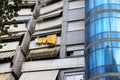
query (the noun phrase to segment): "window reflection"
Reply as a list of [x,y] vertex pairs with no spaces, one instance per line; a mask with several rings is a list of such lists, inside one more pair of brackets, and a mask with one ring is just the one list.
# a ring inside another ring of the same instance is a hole
[[95,5],[96,4],[95,6],[99,6],[100,5],[109,3],[108,2],[108,0],[98,0],[100,1],[95,1]]
[[111,9],[120,9],[120,1],[118,0],[98,0],[100,1],[92,0],[87,0],[86,3],[86,13],[87,17],[91,14],[98,11],[102,10]]
[[94,23],[96,23],[96,28],[95,26],[96,30],[96,34],[103,32],[110,31],[109,18],[105,18],[103,19],[98,20]]
[[118,18],[110,18],[111,27],[111,31],[116,31],[120,32],[120,19]]
[[90,69],[97,67],[96,66],[96,64],[95,53],[93,53],[95,52],[91,53],[89,57],[90,57],[90,63],[89,61],[90,65]]
[[97,66],[100,66],[105,65],[105,61],[104,63],[105,59],[104,61],[105,55],[104,50],[97,50],[96,52],[96,56]]
[[109,4],[110,3],[120,4],[120,0],[109,0]]
[[120,65],[120,48],[113,48],[113,56],[114,64],[116,64]]

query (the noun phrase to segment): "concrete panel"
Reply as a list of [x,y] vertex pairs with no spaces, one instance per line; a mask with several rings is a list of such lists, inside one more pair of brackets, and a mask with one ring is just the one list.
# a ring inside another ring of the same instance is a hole
[[83,44],[79,45],[73,45],[67,46],[66,50],[69,51],[81,50],[85,49],[85,45]]
[[84,50],[80,50],[82,51],[75,51],[73,52],[73,56],[80,56],[84,55]]
[[69,10],[68,13],[68,21],[78,20],[85,19],[85,9],[83,8],[79,8],[81,9],[77,9]]
[[84,21],[75,21],[73,22],[69,22],[68,25],[68,31],[73,31],[78,30],[85,29],[85,28],[84,24],[85,25]]
[[67,45],[73,44],[84,43],[85,42],[84,39],[85,41],[84,36],[84,30],[80,30],[82,31],[78,31],[68,32],[67,35]]
[[77,58],[73,58],[59,59],[50,60],[38,61],[24,62],[22,68],[22,72],[29,71],[44,70],[50,70],[55,69],[53,70],[58,69],[72,68],[79,67],[84,67],[85,65],[84,58],[83,57],[79,57]]
[[53,19],[48,21],[40,22],[42,23],[37,23],[36,26],[35,30],[41,30],[48,29],[57,28],[61,27],[62,23],[62,18],[60,17],[61,18]]
[[29,45],[31,38],[30,33],[28,32],[26,32],[24,36],[23,41],[21,45],[21,49],[22,49],[25,55],[27,55],[29,51]]
[[[30,48],[28,49],[32,49],[39,48],[48,47],[48,45],[37,45],[35,40],[33,41],[31,41],[30,44]],[[56,45],[60,45],[61,37],[57,37],[57,41]]]
[[[1,43],[0,45],[4,46],[0,49],[0,53],[2,51],[5,51],[16,50],[16,49],[19,44],[19,42],[10,42],[6,43]],[[12,48],[11,46],[12,44]]]
[[3,63],[1,64],[0,65],[0,73],[11,72],[12,70],[10,67],[10,63]]
[[77,0],[74,1],[74,0],[70,2],[69,3],[69,9],[73,9],[85,7],[85,1]]
[[59,1],[59,2],[46,6],[41,8],[40,12],[41,16],[42,14],[46,14],[54,11],[59,9],[63,8],[63,1]]

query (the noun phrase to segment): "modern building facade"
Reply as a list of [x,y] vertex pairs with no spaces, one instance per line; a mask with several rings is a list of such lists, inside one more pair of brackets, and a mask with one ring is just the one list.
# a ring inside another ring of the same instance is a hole
[[9,32],[13,33],[12,38],[6,35],[1,37],[3,40],[1,44],[4,47],[0,51],[0,80],[57,80],[120,80],[120,57],[119,53],[120,45],[120,26],[119,28],[120,7],[119,0],[27,0],[23,0],[24,5],[20,5],[22,9],[18,12],[19,16],[14,18],[18,21],[17,22],[19,27],[18,28],[10,27]]
[[119,23],[120,25],[120,18],[119,20],[120,14],[120,7],[119,9],[120,4],[119,0],[86,0],[86,32],[85,30],[86,44],[85,52],[86,60],[86,80],[120,80],[120,70],[119,66],[120,62],[120,45],[119,47],[120,39],[120,28]]
[[[21,11],[19,11],[19,16],[15,18],[17,20],[18,24],[20,24],[18,28],[11,27],[9,31],[13,32],[14,33],[13,37],[5,36],[1,37],[5,40],[0,44],[4,45],[0,52],[0,80],[52,80],[85,80],[85,72],[84,51],[84,45],[85,41],[84,36],[85,25],[84,27],[85,13],[85,4],[84,0],[27,0],[28,2],[27,4],[21,5]],[[34,11],[33,7],[35,7]]]

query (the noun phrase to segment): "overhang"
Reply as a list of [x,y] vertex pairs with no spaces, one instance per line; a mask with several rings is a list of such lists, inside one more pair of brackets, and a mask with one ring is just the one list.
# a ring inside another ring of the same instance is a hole
[[0,59],[8,58],[12,58],[14,56],[15,52],[16,51],[9,51],[5,52],[0,52]]
[[35,72],[23,73],[19,80],[56,80],[56,78],[58,74],[59,71],[58,70],[55,70],[51,71],[45,71]]
[[7,80],[10,75],[10,73],[2,73],[4,74],[0,74],[0,80]]
[[0,80],[15,80],[15,79],[12,75],[11,73],[1,73],[0,76]]
[[27,57],[28,58],[36,59],[39,58],[44,58],[53,57],[57,56],[59,51],[59,47],[54,47],[52,48],[47,48],[37,49],[31,50]]

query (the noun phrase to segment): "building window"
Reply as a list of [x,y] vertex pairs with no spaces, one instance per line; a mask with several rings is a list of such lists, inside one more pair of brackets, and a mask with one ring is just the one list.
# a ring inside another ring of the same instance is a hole
[[77,72],[73,73],[66,73],[65,76],[64,80],[83,80],[83,74],[80,73],[80,72]]

